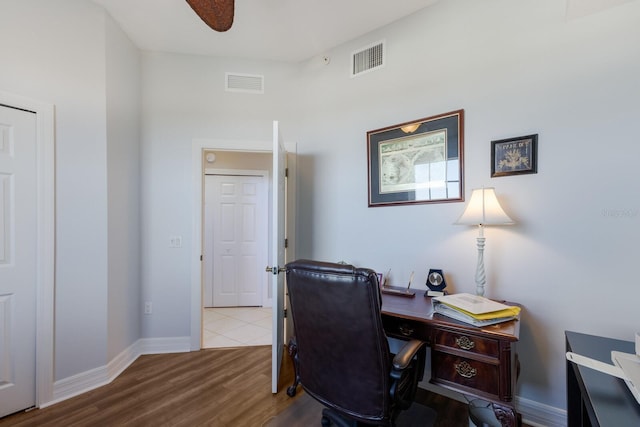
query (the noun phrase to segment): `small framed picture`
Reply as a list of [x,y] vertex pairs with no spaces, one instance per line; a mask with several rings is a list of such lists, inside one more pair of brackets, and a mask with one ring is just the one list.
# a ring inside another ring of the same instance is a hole
[[492,161],[491,168],[491,177],[497,177],[513,175],[537,173],[537,145],[538,135],[534,134],[520,137],[491,141],[491,157]]

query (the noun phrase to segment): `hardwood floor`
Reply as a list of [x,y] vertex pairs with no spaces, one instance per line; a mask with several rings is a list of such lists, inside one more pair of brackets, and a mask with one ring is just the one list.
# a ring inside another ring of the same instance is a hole
[[[286,387],[291,384],[293,376],[292,365],[286,351],[284,357],[281,392],[275,395],[271,394],[271,346],[210,349],[187,353],[146,355],[139,358],[110,384],[46,408],[16,414],[0,419],[0,427],[9,426],[26,427],[39,426],[180,426],[261,427],[290,405],[301,393],[293,399],[286,395]],[[467,405],[423,390],[416,399],[439,412],[435,427],[468,427]]]

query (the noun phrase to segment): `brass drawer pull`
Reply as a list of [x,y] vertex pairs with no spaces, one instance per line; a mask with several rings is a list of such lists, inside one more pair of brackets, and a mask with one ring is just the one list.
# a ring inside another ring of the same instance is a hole
[[413,335],[414,331],[414,329],[407,324],[401,324],[398,329],[401,335],[406,336],[408,337]]
[[471,366],[470,364],[465,361],[462,361],[462,362],[458,364],[454,364],[455,369],[457,373],[461,376],[465,378],[473,378],[477,373],[476,369]]
[[461,348],[465,350],[469,350],[474,349],[475,345],[474,341],[470,339],[466,336],[460,336],[462,337],[457,337],[455,340],[456,345]]

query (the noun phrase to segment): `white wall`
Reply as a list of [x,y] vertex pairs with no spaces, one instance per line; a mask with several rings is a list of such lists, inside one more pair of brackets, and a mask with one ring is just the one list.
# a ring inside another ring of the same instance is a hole
[[0,50],[3,61],[0,70],[0,86],[5,91],[52,103],[56,109],[56,216],[55,375],[57,380],[106,363],[106,258],[107,220],[106,211],[105,110],[104,13],[87,1],[3,0],[0,16]]
[[[144,295],[154,301],[154,315],[144,319],[143,336],[187,336],[189,253],[168,248],[168,235],[190,236],[189,179],[190,142],[192,137],[250,139],[268,138],[270,119],[280,119],[286,140],[298,143],[298,256],[329,260],[344,260],[386,271],[390,267],[399,281],[406,281],[411,271],[416,271],[416,283],[424,283],[429,268],[444,268],[451,291],[475,292],[476,229],[452,225],[464,208],[462,203],[367,208],[366,131],[461,108],[465,109],[465,192],[482,185],[493,186],[517,225],[487,230],[486,264],[489,296],[521,302],[524,307],[519,354],[523,366],[517,393],[521,398],[564,409],[564,329],[631,339],[640,322],[635,305],[640,294],[633,282],[640,213],[634,160],[640,153],[637,136],[640,55],[632,40],[640,40],[640,2],[632,2],[578,19],[566,20],[566,3],[553,0],[493,1],[447,0],[327,53],[332,58],[328,66],[318,57],[299,65],[297,71],[277,65],[174,55],[145,54],[143,60],[143,141]],[[490,140],[539,133],[539,167],[536,175],[490,178]],[[348,59],[353,50],[383,39],[388,43],[386,68],[351,80]],[[229,94],[222,91],[223,71],[267,73],[265,97]],[[604,295],[623,296],[612,303]],[[279,76],[287,81],[272,83]]]
[[[138,201],[129,199],[114,202],[113,198],[134,194],[137,183],[132,163],[135,163],[135,137],[131,150],[123,144],[130,143],[138,125],[136,117],[127,117],[135,123],[123,123],[119,118],[120,101],[137,103],[135,92],[125,95],[124,90],[136,90],[127,73],[135,71],[135,54],[101,8],[85,0],[0,0],[0,90],[53,104],[55,108],[56,208],[55,315],[55,379],[60,380],[106,365],[109,356],[119,353],[131,344],[132,334],[139,338],[139,317],[132,319],[131,310],[119,311],[129,303],[123,295],[136,296],[139,286],[135,281],[137,264],[130,265],[118,258],[110,271],[108,244],[114,249],[121,244],[134,244],[139,234],[135,220],[126,237],[118,230],[125,220],[117,215],[123,210],[135,215]],[[129,70],[122,76],[115,65],[107,70],[107,56]],[[120,112],[127,114],[136,114],[133,104]],[[127,269],[126,278],[118,277],[117,268]],[[126,184],[119,180],[119,172],[132,180]],[[115,140],[115,146],[108,148],[107,138]],[[122,295],[119,301],[108,300],[115,295]],[[114,320],[125,311],[125,320]],[[116,203],[108,210],[109,201]],[[118,85],[125,86],[113,92]]]
[[111,18],[106,16],[106,63],[107,141],[108,241],[108,360],[112,359],[140,338],[142,309],[140,285],[140,118],[140,53]]
[[[489,296],[521,302],[524,306],[519,350],[522,368],[517,395],[559,408],[565,408],[564,363],[564,329],[629,339],[640,326],[637,302],[640,296],[635,276],[640,214],[636,160],[640,154],[636,125],[640,116],[640,56],[634,40],[640,40],[640,2],[636,1],[578,19],[566,21],[564,1],[442,1],[409,18],[332,51],[330,65],[321,67],[315,59],[306,64],[308,74],[297,92],[303,92],[300,125],[290,137],[298,141],[300,182],[298,253],[320,259],[350,261],[385,271],[390,268],[404,284],[414,269],[417,283],[424,283],[429,268],[444,268],[452,291],[475,292],[474,276],[476,262],[475,229],[451,225],[463,211],[463,203],[367,208],[367,158],[365,134],[370,130],[457,109],[465,108],[465,183],[467,197],[474,187],[494,186],[507,211],[518,221],[516,226],[488,229],[485,256]],[[536,175],[490,178],[490,141],[497,139],[539,133],[539,167]],[[349,80],[347,60],[351,51],[385,38],[389,49],[385,69]]]

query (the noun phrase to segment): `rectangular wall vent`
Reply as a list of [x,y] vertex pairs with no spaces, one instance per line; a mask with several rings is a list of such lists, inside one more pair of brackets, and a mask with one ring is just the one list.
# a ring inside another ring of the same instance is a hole
[[384,48],[384,41],[380,41],[352,53],[351,68],[351,77],[357,76],[380,68],[384,66],[385,49]]
[[225,73],[225,90],[229,92],[237,92],[259,94],[264,94],[264,76],[260,75],[255,75],[235,73]]

